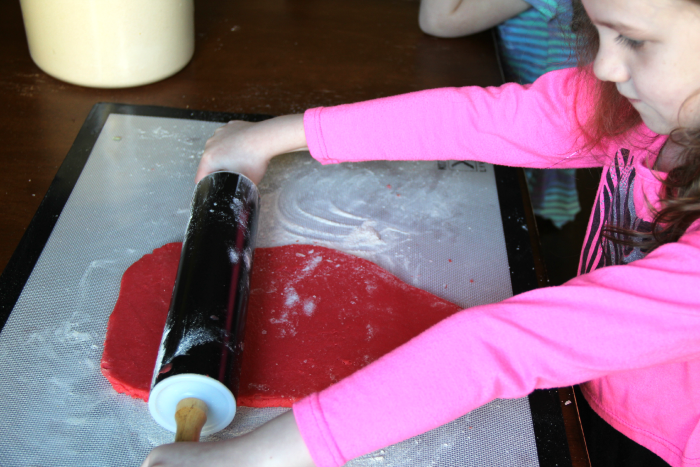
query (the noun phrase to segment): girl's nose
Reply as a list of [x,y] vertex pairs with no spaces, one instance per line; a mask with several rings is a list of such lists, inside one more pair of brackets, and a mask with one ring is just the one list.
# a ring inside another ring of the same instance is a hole
[[621,83],[630,79],[629,71],[625,59],[624,61],[625,54],[620,45],[616,43],[613,38],[605,38],[601,37],[599,49],[594,62],[594,73],[599,80]]

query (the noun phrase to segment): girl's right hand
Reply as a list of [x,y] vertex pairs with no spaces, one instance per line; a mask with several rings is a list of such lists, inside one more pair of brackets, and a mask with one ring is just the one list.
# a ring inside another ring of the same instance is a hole
[[206,442],[186,442],[163,445],[154,449],[144,461],[141,467],[198,467],[202,466],[213,467],[316,467],[301,435],[291,410],[245,435],[224,441]]
[[299,114],[279,117],[257,123],[241,121],[233,121],[217,129],[212,137],[206,142],[204,151],[195,178],[195,182],[199,182],[205,176],[218,171],[230,171],[242,174],[249,178],[257,185],[262,178],[269,162],[274,156],[289,152],[306,149],[306,141],[303,124],[303,115]]

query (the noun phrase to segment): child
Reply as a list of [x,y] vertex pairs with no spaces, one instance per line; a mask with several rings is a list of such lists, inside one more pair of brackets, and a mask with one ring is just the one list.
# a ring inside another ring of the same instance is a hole
[[[452,159],[475,158],[500,164],[542,167],[556,163],[572,168],[604,166],[603,176],[581,257],[580,276],[561,286],[533,290],[492,305],[475,307],[456,314],[343,381],[294,405],[294,409],[246,436],[222,442],[160,446],[153,451],[143,466],[233,465],[338,466],[352,458],[439,426],[496,398],[520,398],[534,390],[582,383],[586,400],[607,423],[675,467],[700,465],[700,129],[700,0],[582,0],[586,13],[577,24],[587,45],[580,68],[550,72],[530,86],[511,84],[496,88],[439,89],[277,118],[260,123],[233,122],[218,130],[207,144],[196,178],[217,170],[235,170],[259,182],[272,156],[308,146],[313,156],[323,163],[377,159],[421,158]],[[421,403],[428,393],[432,404]]]
[[572,9],[570,0],[493,0],[486,2],[479,0],[420,0],[419,24],[424,33],[440,37],[454,37],[465,36],[496,27],[499,50],[507,80],[525,84],[534,82],[538,77],[547,72],[575,65],[575,59],[572,49],[574,38],[570,28]]
[[[572,18],[572,0],[491,0],[487,2],[480,0],[421,0],[419,22],[421,29],[428,34],[440,37],[456,37],[475,33],[496,26],[499,53],[506,80],[523,84],[532,83],[544,73],[576,65],[573,51],[574,39],[570,26]],[[540,218],[547,219],[558,229],[574,219],[581,209],[576,186],[576,169],[525,169],[533,211],[537,215],[540,233],[545,231],[547,226]],[[574,275],[572,270],[567,280]]]

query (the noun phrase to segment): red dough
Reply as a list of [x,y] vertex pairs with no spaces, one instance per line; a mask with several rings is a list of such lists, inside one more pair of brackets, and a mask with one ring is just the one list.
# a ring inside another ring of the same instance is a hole
[[408,285],[370,261],[334,250],[310,245],[291,245],[283,247],[259,249],[255,252],[239,400],[241,405],[290,407],[293,402],[313,392],[319,391],[344,378],[402,344],[432,325],[459,310],[457,306],[420,289]]
[[[260,248],[255,251],[238,405],[254,407],[290,407],[293,402],[313,392],[321,390],[380,357],[461,308],[420,289],[407,285],[372,262],[331,249],[310,245],[289,245],[275,248]],[[102,365],[103,371],[117,391],[147,400],[150,383],[177,269],[180,244],[169,244],[138,261],[124,275],[119,299],[109,323]],[[145,259],[144,267],[153,277],[140,276],[137,283],[127,275]],[[148,323],[148,331],[158,336],[134,336],[136,323]],[[134,341],[141,339],[144,344],[137,347]],[[165,287],[154,286],[161,281],[167,283]],[[161,289],[168,291],[155,299]],[[118,313],[124,313],[125,317],[114,319]],[[151,257],[162,256],[162,262]]]
[[147,401],[153,372],[169,308],[181,252],[182,243],[170,243],[144,256],[128,268],[122,276],[119,296],[109,320],[101,364],[102,373],[108,379],[115,390]]

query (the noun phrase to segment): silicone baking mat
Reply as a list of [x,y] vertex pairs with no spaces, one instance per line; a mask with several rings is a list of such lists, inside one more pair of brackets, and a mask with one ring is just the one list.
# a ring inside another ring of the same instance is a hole
[[[234,118],[258,120],[266,117],[198,112],[161,108],[100,104],[93,109],[12,260],[0,280],[0,386],[0,415],[6,427],[0,439],[0,466],[137,466],[156,445],[171,442],[174,436],[154,423],[144,402],[116,393],[99,371],[106,324],[117,297],[121,275],[127,267],[143,255],[168,242],[181,241],[188,218],[194,175],[205,141],[221,123]],[[407,282],[465,307],[498,301],[536,285],[527,229],[514,170],[470,161],[413,162],[373,162],[322,166],[304,152],[275,158],[259,187],[262,199],[257,247],[298,243],[319,244],[370,259]],[[529,398],[494,401],[440,428],[350,462],[356,466],[490,466],[570,465],[556,392],[538,392]],[[203,441],[227,438],[246,432],[286,409],[240,409],[232,425]]]

